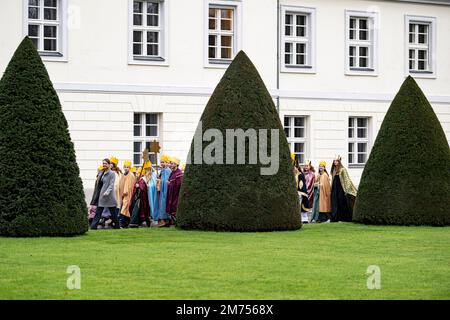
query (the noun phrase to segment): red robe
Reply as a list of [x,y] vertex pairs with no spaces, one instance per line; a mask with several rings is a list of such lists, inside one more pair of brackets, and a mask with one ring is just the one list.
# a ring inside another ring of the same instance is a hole
[[168,181],[167,196],[166,211],[170,214],[176,217],[176,214],[181,186],[183,179],[183,173],[180,169],[176,169],[178,170],[173,171],[169,177]]
[[309,173],[304,173],[306,185],[307,193],[309,202],[311,207],[314,201],[314,192],[315,174],[311,171],[307,172]]

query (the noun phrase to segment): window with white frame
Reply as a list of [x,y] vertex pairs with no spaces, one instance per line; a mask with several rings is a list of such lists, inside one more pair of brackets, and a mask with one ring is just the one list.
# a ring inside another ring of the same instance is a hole
[[305,164],[306,154],[307,133],[306,130],[306,116],[284,116],[284,128],[287,139],[291,152],[295,154],[296,158],[300,164]]
[[64,29],[64,14],[66,2],[62,0],[27,0],[24,3],[26,7],[26,33],[36,47],[40,55],[44,56],[63,57],[65,50],[63,41]]
[[165,61],[166,51],[167,23],[166,25],[165,9],[166,1],[160,0],[141,0],[139,1],[132,1],[131,34],[130,49],[132,57],[132,61]]
[[282,28],[281,32],[282,44],[281,49],[282,61],[282,71],[289,72],[315,72],[313,71],[315,61],[314,56],[314,35],[315,13],[315,9],[301,7],[283,6],[281,11],[282,19]]
[[217,60],[230,61],[234,58],[234,47],[235,29],[234,25],[235,15],[235,7],[226,7],[210,5],[208,16],[208,59],[213,61]]
[[[146,148],[150,151],[150,143],[154,140],[159,141],[159,115],[156,113],[134,113],[133,136],[134,136],[133,147],[133,162],[135,166],[142,165],[142,153]],[[149,156],[152,163],[156,163],[156,155],[150,152]]]
[[425,17],[418,17],[406,16],[407,46],[407,67],[408,73],[415,74],[433,74],[435,70],[434,52],[435,40],[435,18]]
[[226,68],[231,62],[241,47],[241,10],[242,2],[239,0],[204,0],[205,5],[204,9],[205,15],[204,46],[205,67],[222,68]]
[[346,16],[347,21],[346,22],[347,27],[346,34],[346,42],[347,72],[352,73],[352,71],[356,73],[370,73],[376,71],[377,63],[376,59],[377,49],[377,14],[365,12],[347,11]]
[[369,139],[369,122],[370,118],[366,117],[349,117],[348,132],[348,153],[349,165],[364,165],[368,159]]

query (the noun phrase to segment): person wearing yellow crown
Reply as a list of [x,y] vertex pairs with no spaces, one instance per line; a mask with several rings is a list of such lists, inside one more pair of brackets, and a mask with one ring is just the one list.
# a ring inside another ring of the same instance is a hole
[[137,169],[137,178],[133,189],[133,193],[131,201],[129,208],[130,214],[130,221],[129,228],[136,228],[140,226],[144,222],[146,222],[147,226],[150,227],[150,220],[149,215],[150,209],[148,201],[148,191],[147,184],[145,180],[146,170],[142,167]]
[[144,168],[146,172],[145,179],[147,185],[147,189],[149,208],[149,214],[152,221],[156,223],[158,216],[158,204],[157,181],[157,177],[156,173],[153,169],[153,166],[150,160],[144,163]]
[[168,181],[172,171],[169,167],[169,156],[163,154],[160,159],[160,163],[161,169],[159,178],[160,180],[159,203],[158,204],[158,227],[162,227],[169,226],[171,219],[169,215],[166,210],[167,196],[168,185]]
[[119,188],[119,192],[121,199],[121,207],[120,211],[119,220],[121,228],[127,227],[130,221],[130,217],[129,208],[134,187],[136,180],[134,175],[131,171],[131,161],[125,160],[123,166],[123,175],[120,181]]
[[[314,199],[314,192],[315,174],[315,170],[310,160],[307,160],[304,166],[303,167],[303,171],[305,179],[306,188],[307,192],[309,205],[312,207]],[[310,217],[308,217],[308,221],[310,221]],[[310,211],[309,216],[311,213]]]
[[93,219],[94,219],[98,203],[100,192],[101,186],[102,188],[101,176],[103,175],[104,171],[103,165],[100,165],[97,169],[97,173],[93,193],[90,204],[89,209],[89,213],[88,218],[89,224],[91,224]]
[[331,220],[332,222],[345,221],[352,221],[353,206],[357,194],[357,190],[351,180],[347,170],[342,164],[342,160],[340,156],[335,156],[331,170],[332,179],[331,198],[332,207]]
[[180,191],[183,180],[183,172],[179,169],[180,161],[177,157],[169,157],[169,161],[171,170],[171,173],[168,180],[168,186],[166,208],[166,212],[170,215],[171,219],[170,224],[174,224],[176,220],[176,215],[179,198]]
[[116,196],[117,204],[116,212],[118,217],[120,216],[120,211],[122,198],[120,192],[120,183],[123,175],[122,172],[118,166],[118,162],[119,162],[118,158],[111,156],[110,159],[111,165],[111,169],[114,173],[115,177],[114,190],[114,192]]
[[331,190],[330,179],[328,173],[326,169],[326,161],[320,161],[319,166],[319,171],[315,179],[314,190],[314,198],[313,205],[312,209],[311,222],[330,222],[331,214]]

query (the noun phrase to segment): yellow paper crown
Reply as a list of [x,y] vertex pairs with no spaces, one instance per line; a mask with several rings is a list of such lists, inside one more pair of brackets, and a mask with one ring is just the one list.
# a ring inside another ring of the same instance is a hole
[[136,168],[135,167],[131,167],[130,170],[132,173],[136,173]]
[[171,161],[169,159],[171,158],[167,155],[161,155],[160,160],[163,161]]
[[98,167],[98,171],[103,171],[104,170],[103,165],[101,165]]
[[123,166],[131,167],[132,165],[130,160],[125,160]]
[[143,167],[145,168],[143,169],[147,169],[152,167],[152,165],[151,161],[147,161],[148,162],[145,162]]
[[138,173],[142,175],[145,175],[146,174],[146,170],[141,167],[140,166],[137,170],[137,174]]
[[175,157],[168,157],[168,161],[174,163],[178,165],[180,164],[180,159],[179,159]]
[[111,157],[110,158],[110,162],[115,164],[116,165],[117,165],[119,160],[117,158],[113,156]]
[[291,155],[291,160],[294,161],[295,161],[295,153],[291,153],[290,157]]
[[326,167],[326,161],[323,161],[323,160],[319,162],[319,165]]

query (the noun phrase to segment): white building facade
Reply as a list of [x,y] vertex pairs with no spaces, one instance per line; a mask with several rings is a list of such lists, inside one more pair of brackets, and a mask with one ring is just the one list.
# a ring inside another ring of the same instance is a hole
[[60,98],[74,144],[84,186],[88,195],[93,188],[96,170],[103,158],[114,155],[122,161],[128,159],[139,165],[142,150],[153,140],[159,141],[162,152],[185,159],[198,121],[211,94],[233,57],[242,49],[252,60],[273,97],[292,150],[302,162],[309,158],[316,166],[320,160],[326,160],[329,166],[336,153],[341,155],[354,181],[358,182],[384,116],[395,94],[406,77],[410,75],[414,77],[431,103],[450,141],[450,1],[282,0],[97,0],[0,0],[0,72],[3,73],[13,53],[24,36],[28,35],[37,46]]

